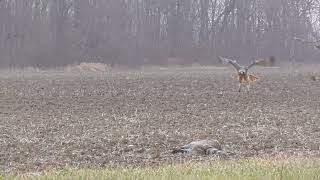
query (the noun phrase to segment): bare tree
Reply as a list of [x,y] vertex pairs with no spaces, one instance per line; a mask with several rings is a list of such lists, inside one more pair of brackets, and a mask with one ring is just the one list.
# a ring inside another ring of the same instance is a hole
[[[225,56],[231,58],[237,58],[241,61],[248,61],[253,58],[273,55],[282,60],[292,60],[292,56],[296,61],[318,61],[318,52],[303,45],[308,44],[318,48],[318,44],[309,42],[303,39],[320,39],[320,2],[316,0],[248,0],[244,1],[226,0],[140,0],[133,1],[121,0],[100,1],[96,0],[2,0],[0,4],[0,63],[1,67],[28,66],[61,66],[72,63],[87,61],[100,62],[109,64],[140,65],[145,62],[156,64],[167,64],[174,59],[179,59],[180,64],[190,64],[196,61],[203,64],[214,63],[217,55]],[[294,37],[299,37],[303,43],[295,43]]]

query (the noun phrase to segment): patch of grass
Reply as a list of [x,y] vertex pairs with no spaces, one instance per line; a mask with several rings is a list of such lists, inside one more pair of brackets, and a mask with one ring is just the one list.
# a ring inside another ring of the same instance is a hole
[[0,178],[5,179],[38,179],[36,180],[49,179],[65,180],[74,179],[141,179],[174,180],[179,179],[184,180],[191,179],[189,180],[198,179],[215,179],[228,180],[232,179],[241,180],[259,179],[268,180],[274,179],[279,180],[299,180],[320,179],[320,159],[304,158],[269,159],[261,159],[234,160],[226,161],[215,161],[208,164],[194,164],[172,165],[160,167],[140,168],[117,168],[95,169],[66,169],[62,170],[37,173],[19,174],[4,174],[0,175]]

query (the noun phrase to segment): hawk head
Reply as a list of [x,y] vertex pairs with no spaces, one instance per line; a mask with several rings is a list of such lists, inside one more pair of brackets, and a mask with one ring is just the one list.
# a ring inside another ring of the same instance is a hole
[[241,75],[245,75],[246,74],[246,70],[245,69],[241,69],[237,72]]

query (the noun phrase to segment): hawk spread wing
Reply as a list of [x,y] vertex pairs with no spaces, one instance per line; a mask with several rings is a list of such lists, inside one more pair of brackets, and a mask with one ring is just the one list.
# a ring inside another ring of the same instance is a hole
[[246,67],[247,70],[254,66],[272,66],[274,64],[275,60],[276,59],[272,56],[268,58],[265,58],[256,60]]
[[220,61],[224,63],[228,63],[232,65],[237,71],[242,68],[241,67],[235,60],[233,60],[229,59],[221,57],[222,56],[217,56]]

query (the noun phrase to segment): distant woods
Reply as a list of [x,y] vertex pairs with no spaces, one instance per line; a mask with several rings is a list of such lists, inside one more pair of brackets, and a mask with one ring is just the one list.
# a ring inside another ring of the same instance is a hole
[[164,65],[172,63],[176,63],[184,65],[193,63],[208,64],[216,63],[216,56],[220,55],[230,58],[237,58],[241,61],[250,61],[254,58],[270,56],[275,56],[280,60],[289,60],[293,58],[297,61],[319,61],[320,52],[296,42],[293,37],[298,37],[311,41],[320,39],[320,2],[316,0],[0,0],[0,67],[36,66],[41,67],[51,67],[83,62],[100,62],[112,65],[119,65],[138,66],[142,64],[153,64]]

